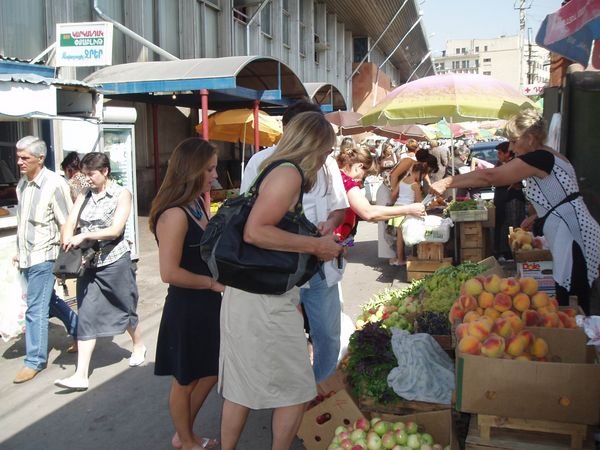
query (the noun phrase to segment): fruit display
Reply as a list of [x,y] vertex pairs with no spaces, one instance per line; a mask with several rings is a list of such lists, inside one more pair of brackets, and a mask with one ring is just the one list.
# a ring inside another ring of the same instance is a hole
[[538,282],[532,278],[502,278],[494,274],[486,277],[475,277],[466,281],[461,289],[461,294],[452,305],[448,317],[451,324],[458,322],[468,323],[484,317],[490,318],[493,322],[501,318],[509,320],[517,331],[526,326],[537,326],[563,328],[577,328],[575,317],[577,313],[575,308],[559,308],[557,300],[542,291],[538,291]]
[[513,253],[521,250],[524,251],[528,251],[536,249],[545,249],[545,243],[544,238],[536,237],[530,232],[520,228],[513,228],[511,227],[509,231],[509,245]]
[[373,323],[382,322],[383,328],[399,328],[410,332],[412,331],[414,318],[420,307],[420,303],[415,296],[421,291],[421,286],[424,280],[414,280],[409,287],[401,289],[386,289],[377,294],[369,300],[369,302],[362,307],[363,312],[358,317],[356,323],[356,327],[359,331],[368,323]]
[[485,316],[476,320],[458,325],[456,331],[459,352],[476,355],[481,355],[493,358],[498,358],[537,361],[547,361],[548,345],[544,339],[536,336],[530,330],[523,330],[523,325],[521,321],[514,322],[510,320],[510,316],[501,317],[495,320]]
[[447,315],[448,314],[430,311],[424,311],[417,314],[415,318],[414,327],[415,333],[425,333],[433,335],[450,335],[450,325],[447,319]]
[[476,263],[469,262],[465,262],[455,266],[442,267],[431,275],[423,278],[423,288],[420,296],[422,299],[422,310],[444,313],[449,311],[460,292],[461,287],[464,282],[486,270],[486,268]]
[[404,422],[400,421],[390,422],[377,418],[370,419],[361,418],[347,426],[340,425],[336,428],[334,437],[327,448],[329,450],[378,450],[382,449],[401,450],[407,449],[428,450],[450,450],[450,445],[443,446],[434,442],[434,438],[431,434],[419,431],[419,425],[413,421]]

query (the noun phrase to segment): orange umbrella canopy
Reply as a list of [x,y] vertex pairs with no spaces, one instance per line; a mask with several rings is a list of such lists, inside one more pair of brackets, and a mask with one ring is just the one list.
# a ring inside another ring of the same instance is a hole
[[[243,142],[251,145],[255,145],[254,135],[255,125],[253,109],[235,109],[214,113],[208,118],[209,138],[211,140],[230,142]],[[277,143],[282,133],[282,127],[281,123],[277,118],[273,117],[262,111],[259,111],[258,118],[259,142],[259,146],[270,146]],[[195,127],[197,132],[202,135],[202,122]]]

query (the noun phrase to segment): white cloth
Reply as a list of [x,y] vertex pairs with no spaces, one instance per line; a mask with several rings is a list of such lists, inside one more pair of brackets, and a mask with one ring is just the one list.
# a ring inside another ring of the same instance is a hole
[[[349,208],[349,206],[340,171],[336,161],[328,155],[323,169],[319,171],[316,184],[311,191],[303,195],[303,208],[305,216],[316,225],[321,222],[326,221],[331,211]],[[275,152],[277,146],[272,146],[253,155],[246,165],[240,187],[240,193],[244,193],[251,187],[259,172],[261,163]],[[337,260],[324,263],[324,271],[328,285],[331,286],[341,280],[341,275],[337,265]]]
[[415,202],[416,194],[412,187],[412,183],[410,184],[400,180],[399,187],[399,191],[398,196],[396,200],[395,205],[400,206],[407,205],[411,204]]

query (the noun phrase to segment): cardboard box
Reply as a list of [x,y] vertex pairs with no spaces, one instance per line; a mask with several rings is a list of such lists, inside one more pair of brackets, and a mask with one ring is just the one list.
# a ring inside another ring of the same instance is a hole
[[535,249],[531,250],[518,250],[514,252],[514,258],[516,262],[541,261],[552,261],[552,255],[550,250],[544,249]]
[[479,275],[481,276],[489,276],[495,274],[501,277],[504,277],[504,270],[495,257],[491,256],[478,262],[479,265],[485,268],[484,272]]
[[452,419],[452,413],[450,409],[436,411],[419,413],[404,415],[379,414],[375,413],[371,414],[372,417],[381,417],[381,419],[391,422],[396,422],[400,421],[404,422],[415,421],[419,426],[419,433],[426,432],[432,435],[435,443],[439,443],[443,446],[450,444],[452,450],[459,450],[458,443],[453,434]]
[[297,435],[302,441],[307,450],[326,450],[335,434],[335,430],[338,426],[354,424],[357,419],[364,416],[352,399],[346,390],[342,390],[318,405],[306,411],[303,416]]
[[555,282],[552,276],[553,270],[553,263],[551,259],[550,261],[536,261],[516,262],[518,277],[527,277],[534,278],[538,283],[538,290],[545,292],[549,295],[554,296],[555,294]]
[[459,411],[519,418],[586,424],[596,424],[600,422],[600,364],[593,364],[587,344],[587,337],[581,329],[536,328],[527,328],[536,335],[545,339],[549,347],[549,362],[522,361],[490,358],[483,356],[457,354],[456,363],[456,407]]

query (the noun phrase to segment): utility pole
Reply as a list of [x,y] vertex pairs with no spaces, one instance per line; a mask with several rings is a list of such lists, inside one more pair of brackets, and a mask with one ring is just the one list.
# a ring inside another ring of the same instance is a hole
[[534,66],[532,56],[532,44],[531,40],[532,36],[531,37],[532,29],[528,27],[528,60],[527,58],[528,67],[527,78],[528,84],[532,84],[534,81]]
[[524,36],[526,24],[526,10],[531,7],[531,0],[515,0],[515,4],[514,8],[519,10],[519,66],[519,82],[521,87],[525,84],[524,75],[525,71],[523,66],[524,54]]

